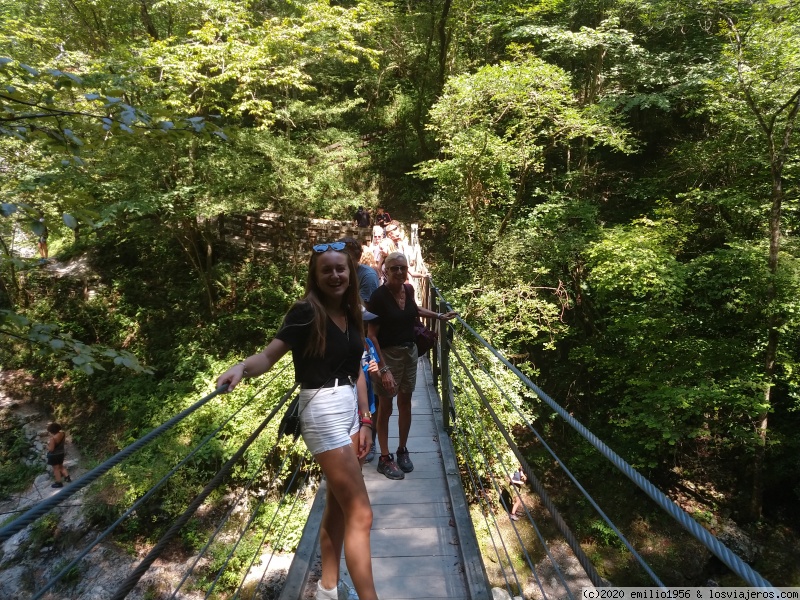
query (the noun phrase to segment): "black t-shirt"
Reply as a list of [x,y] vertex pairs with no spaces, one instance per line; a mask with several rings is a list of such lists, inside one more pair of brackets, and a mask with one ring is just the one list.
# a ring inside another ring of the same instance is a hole
[[405,309],[401,310],[388,288],[384,285],[378,287],[372,295],[368,304],[369,311],[377,315],[380,319],[380,326],[378,334],[378,341],[381,347],[388,347],[400,345],[415,341],[414,327],[418,318],[418,309],[411,286],[404,284],[406,293]]
[[360,369],[360,362],[364,347],[357,325],[348,321],[348,333],[343,332],[331,319],[327,317],[326,345],[323,357],[305,355],[305,349],[309,342],[313,324],[313,309],[307,302],[300,302],[292,307],[284,318],[283,324],[275,337],[287,343],[291,348],[296,381],[308,388],[318,388],[337,378],[344,381],[349,376],[356,380]]

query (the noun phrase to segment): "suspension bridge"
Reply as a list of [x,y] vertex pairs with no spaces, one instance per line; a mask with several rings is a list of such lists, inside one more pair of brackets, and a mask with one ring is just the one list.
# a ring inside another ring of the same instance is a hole
[[[490,600],[499,590],[514,598],[579,598],[583,586],[601,587],[619,585],[604,566],[602,548],[587,551],[568,515],[562,513],[537,465],[550,464],[560,473],[557,494],[593,512],[594,527],[603,533],[602,546],[624,555],[636,585],[667,587],[672,575],[658,572],[653,551],[612,517],[615,506],[602,506],[609,494],[592,495],[554,449],[542,424],[557,422],[615,469],[628,487],[627,496],[638,495],[682,532],[684,548],[714,556],[747,587],[771,587],[770,583],[569,414],[462,319],[435,324],[439,341],[429,356],[421,359],[412,407],[413,421],[409,445],[416,468],[401,481],[389,480],[376,472],[376,463],[365,464],[363,471],[373,509],[372,553],[377,592],[383,600]],[[114,589],[97,592],[92,598],[276,598],[294,600],[311,597],[318,572],[318,537],[325,490],[300,439],[287,449],[287,438],[272,445],[263,461],[271,466],[235,490],[228,490],[227,508],[184,569],[179,580],[160,585],[158,595],[153,595],[153,578],[147,575],[213,495],[219,491],[240,462],[274,430],[295,389],[281,390],[280,400],[255,412],[266,416],[254,425],[246,418],[265,390],[278,385],[274,377],[258,386],[239,407],[231,403],[228,417],[205,436],[106,529],[62,552],[50,569],[29,574],[19,599],[81,598],[78,588],[86,590],[88,571],[81,566],[139,510],[208,445],[220,439],[229,423],[251,424],[250,436],[226,461],[154,545],[146,550]],[[192,415],[202,414],[225,390],[218,388],[54,494],[23,510],[14,520],[0,528],[0,544],[10,544],[49,515],[58,513],[74,496]],[[252,575],[265,569],[284,542],[288,522],[306,510],[308,516],[281,591],[267,590]],[[514,521],[508,515],[517,490],[509,492],[508,479],[519,464],[527,476],[528,491],[523,492],[523,515]],[[450,309],[448,301],[428,278],[418,288],[423,303],[440,313]],[[228,540],[228,553],[209,570],[208,554],[216,539]],[[342,561],[343,579],[349,577]],[[389,433],[398,431],[394,420]],[[311,501],[307,491],[317,490]]]

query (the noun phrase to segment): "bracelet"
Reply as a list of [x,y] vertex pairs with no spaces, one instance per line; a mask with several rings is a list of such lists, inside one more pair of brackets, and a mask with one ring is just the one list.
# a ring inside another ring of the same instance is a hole
[[390,367],[388,366],[382,367],[379,371],[380,374],[384,374],[386,372],[390,370]]
[[363,424],[369,425],[371,426],[373,422],[372,421],[371,419],[361,419],[360,422],[363,426]]
[[443,313],[437,313],[436,317],[439,321],[441,320],[443,315],[441,314]]
[[246,366],[244,361],[239,362],[236,366],[241,365],[243,366],[243,370],[242,377],[247,377],[247,371]]
[[370,422],[366,422],[362,421],[361,424],[361,426],[366,426],[372,429],[372,423]]

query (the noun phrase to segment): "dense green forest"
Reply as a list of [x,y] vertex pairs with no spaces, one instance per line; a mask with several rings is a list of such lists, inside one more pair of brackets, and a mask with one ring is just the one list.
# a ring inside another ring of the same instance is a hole
[[[675,477],[697,480],[723,494],[718,507],[741,523],[781,523],[797,532],[800,495],[800,269],[798,182],[800,175],[800,4],[794,0],[532,0],[527,2],[258,0],[5,0],[0,10],[0,365],[37,374],[43,398],[97,457],[108,455],[207,391],[217,372],[263,344],[302,289],[303,274],[225,249],[210,223],[219,215],[261,210],[350,220],[356,206],[385,207],[400,220],[419,222],[436,282],[464,317],[582,422],[647,476],[668,487]],[[46,225],[53,258],[87,257],[100,282],[96,294],[81,294],[19,254],[17,238],[35,239]]]

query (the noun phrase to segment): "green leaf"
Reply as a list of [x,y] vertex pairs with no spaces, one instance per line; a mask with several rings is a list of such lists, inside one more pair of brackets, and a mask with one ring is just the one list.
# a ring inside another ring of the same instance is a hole
[[78,224],[76,219],[72,215],[68,213],[64,213],[62,217],[63,221],[67,227],[74,230]]

